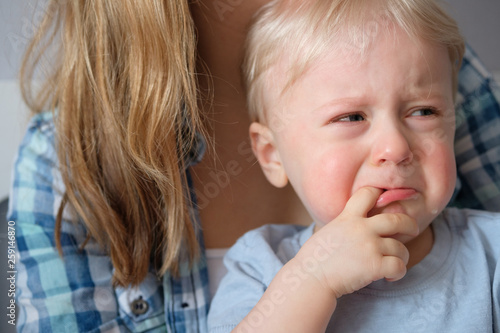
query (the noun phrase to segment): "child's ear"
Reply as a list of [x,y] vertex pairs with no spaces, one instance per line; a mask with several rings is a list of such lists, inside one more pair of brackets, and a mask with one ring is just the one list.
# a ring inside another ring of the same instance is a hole
[[268,127],[257,122],[253,122],[250,126],[249,130],[252,148],[255,155],[266,177],[271,184],[279,188],[283,187],[287,184],[288,179],[277,148],[274,139],[274,137],[271,131]]

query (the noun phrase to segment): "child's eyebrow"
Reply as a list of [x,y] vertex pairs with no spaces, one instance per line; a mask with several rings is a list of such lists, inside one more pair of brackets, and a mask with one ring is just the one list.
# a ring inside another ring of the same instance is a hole
[[[442,91],[435,89],[430,90],[428,89],[423,89],[423,87],[419,87],[418,89],[412,91],[402,92],[399,97],[400,103],[421,102],[427,101],[432,102],[448,102],[450,98],[447,96],[447,92]],[[357,97],[350,97],[336,98],[329,101],[323,104],[312,110],[312,112],[320,112],[323,110],[337,107],[356,108],[361,108],[366,106],[370,104],[370,100],[365,96],[361,96]]]
[[453,88],[447,84],[445,77],[428,77],[424,75],[420,77],[415,83],[407,87],[407,89],[403,90],[400,95],[403,100],[426,99],[426,100],[435,99],[446,99],[446,95],[450,92],[446,90]]
[[424,100],[425,101],[448,100],[447,91],[442,91],[442,89],[436,89],[420,87],[416,87],[416,90],[410,91],[402,92],[400,96],[402,102],[420,101]]

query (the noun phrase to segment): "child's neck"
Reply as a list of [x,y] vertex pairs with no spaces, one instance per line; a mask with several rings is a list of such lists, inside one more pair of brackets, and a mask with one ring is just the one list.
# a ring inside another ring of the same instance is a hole
[[434,237],[432,227],[428,226],[420,235],[405,244],[410,254],[409,261],[407,265],[407,269],[409,269],[417,264],[425,258],[430,252],[433,246],[434,242]]

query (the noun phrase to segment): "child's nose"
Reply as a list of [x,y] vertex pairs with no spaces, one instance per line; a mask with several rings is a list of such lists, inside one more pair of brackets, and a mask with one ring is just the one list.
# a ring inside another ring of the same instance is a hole
[[408,164],[412,162],[413,156],[408,139],[400,129],[394,126],[385,126],[379,130],[373,143],[372,154],[372,164],[379,166],[386,164],[393,164],[397,165],[402,164]]

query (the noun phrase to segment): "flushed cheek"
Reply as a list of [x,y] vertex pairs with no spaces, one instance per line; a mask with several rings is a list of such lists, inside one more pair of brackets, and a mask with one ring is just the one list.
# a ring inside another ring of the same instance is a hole
[[431,167],[426,170],[428,177],[430,180],[428,185],[431,187],[430,192],[433,194],[435,202],[441,202],[442,207],[446,205],[452,196],[455,187],[456,179],[456,171],[455,158],[453,152],[446,148],[438,150],[435,155],[430,157],[430,163]]
[[350,198],[353,182],[357,169],[352,163],[345,159],[346,155],[339,152],[335,152],[336,157],[344,156],[344,158],[319,159],[316,163],[314,168],[305,173],[301,183],[302,191],[301,198],[315,221],[325,224],[337,217],[343,210],[346,203]]

